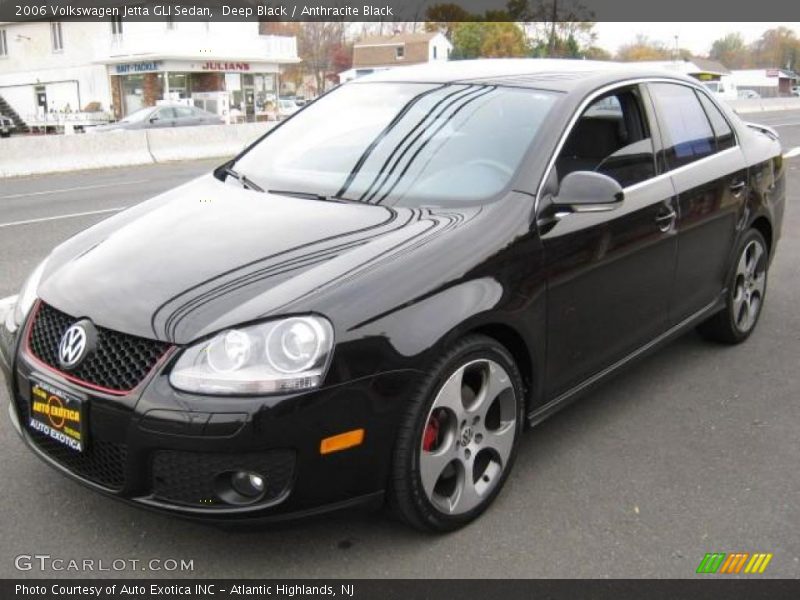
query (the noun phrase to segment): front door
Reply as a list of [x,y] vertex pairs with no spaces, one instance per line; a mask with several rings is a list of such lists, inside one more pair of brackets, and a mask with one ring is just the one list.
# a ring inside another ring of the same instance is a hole
[[665,331],[668,327],[669,300],[676,264],[676,211],[673,186],[669,177],[658,177],[652,111],[640,86],[629,86],[605,95],[592,103],[575,123],[556,161],[550,180],[554,186],[570,172],[582,170],[599,172],[616,179],[625,190],[622,205],[606,212],[561,214],[546,220],[548,197],[542,197],[539,224],[548,276],[547,317],[547,396],[556,397],[595,374],[602,371]]

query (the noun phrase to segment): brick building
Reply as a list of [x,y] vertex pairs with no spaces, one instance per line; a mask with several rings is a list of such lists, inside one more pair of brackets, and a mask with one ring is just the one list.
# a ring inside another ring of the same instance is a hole
[[453,46],[442,33],[426,32],[426,33],[404,34],[385,36],[372,36],[364,38],[356,42],[353,47],[353,68],[338,75],[341,83],[373,72],[390,68],[448,60]]

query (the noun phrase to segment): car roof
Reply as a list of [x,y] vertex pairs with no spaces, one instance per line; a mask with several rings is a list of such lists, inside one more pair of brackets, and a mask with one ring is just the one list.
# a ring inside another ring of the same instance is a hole
[[384,82],[475,83],[515,86],[566,92],[585,87],[598,87],[631,78],[661,78],[697,84],[697,80],[665,69],[654,69],[652,66],[608,61],[595,61],[575,59],[528,59],[488,59],[444,61],[420,65],[397,67],[377,72],[356,79],[351,83]]

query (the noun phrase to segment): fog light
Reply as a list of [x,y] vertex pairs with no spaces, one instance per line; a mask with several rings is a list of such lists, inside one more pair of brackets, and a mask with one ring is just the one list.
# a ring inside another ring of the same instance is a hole
[[256,498],[262,495],[265,490],[265,482],[263,477],[257,473],[240,471],[233,474],[231,481],[231,485],[236,492],[248,498]]

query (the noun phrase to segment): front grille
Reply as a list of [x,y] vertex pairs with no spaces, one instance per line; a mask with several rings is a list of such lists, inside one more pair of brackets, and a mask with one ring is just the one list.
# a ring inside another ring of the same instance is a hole
[[235,471],[250,471],[260,473],[264,478],[266,490],[259,502],[274,500],[282,496],[291,484],[295,465],[295,451],[280,449],[258,453],[236,454],[200,453],[166,450],[154,452],[152,463],[152,490],[155,498],[173,503],[212,508],[231,507],[218,497],[215,482],[218,475]]
[[[81,362],[78,367],[70,371],[70,375],[84,382],[118,392],[126,392],[135,388],[149,373],[170,346],[166,343],[147,339],[97,327],[97,345],[95,351]],[[61,339],[66,329],[79,320],[41,302],[30,333],[30,349],[35,356],[51,367],[61,371],[58,359],[58,349]]]
[[93,440],[83,452],[79,453],[54,440],[35,431],[28,430],[29,435],[34,444],[49,457],[69,470],[87,479],[111,489],[120,490],[125,482],[125,467],[127,456],[127,449],[126,445],[100,440]]

